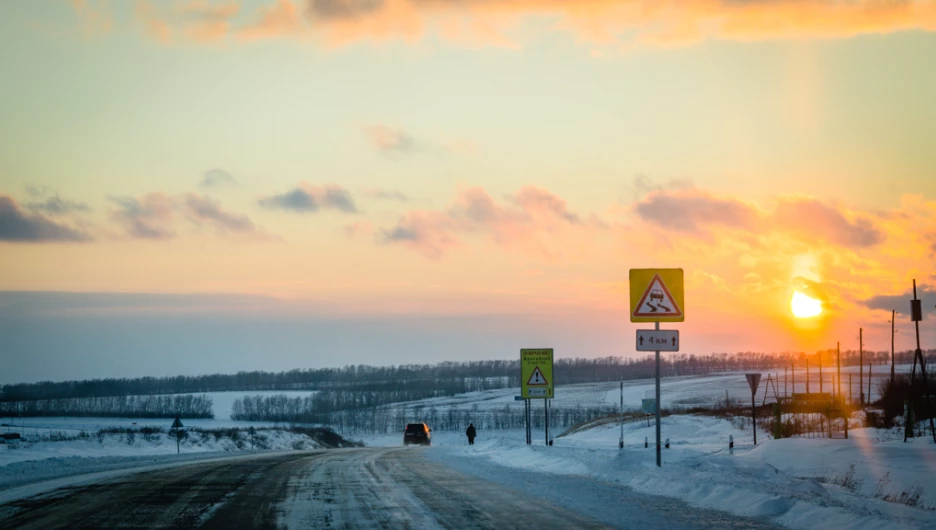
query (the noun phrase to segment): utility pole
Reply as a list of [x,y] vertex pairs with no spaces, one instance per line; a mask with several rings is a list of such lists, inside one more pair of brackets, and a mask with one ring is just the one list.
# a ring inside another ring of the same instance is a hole
[[861,327],[859,330],[859,366],[860,370],[859,379],[859,404],[861,408],[864,408],[864,400],[863,377],[863,330]]
[[791,361],[791,368],[790,366],[791,374],[791,398],[795,393],[795,363]]
[[839,399],[841,399],[841,381],[840,358],[840,342],[837,342],[837,370],[838,386],[837,391]]
[[895,331],[895,317],[898,313],[894,310],[892,310],[892,317],[890,321],[892,325],[891,350],[892,355],[891,376],[891,387],[893,390],[895,383],[895,349],[894,342]]
[[914,362],[911,374],[910,391],[910,395],[908,401],[908,408],[904,442],[906,442],[908,434],[912,435],[913,424],[909,420],[912,416],[915,373],[917,360],[920,363],[923,387],[923,397],[927,404],[931,432],[935,443],[936,441],[936,430],[930,404],[927,378],[925,370],[925,362],[920,344],[919,327],[919,323],[922,319],[922,301],[917,298],[916,283],[915,278],[913,281],[913,294],[914,298],[911,301],[911,317],[915,324],[916,342],[917,347],[914,356]]

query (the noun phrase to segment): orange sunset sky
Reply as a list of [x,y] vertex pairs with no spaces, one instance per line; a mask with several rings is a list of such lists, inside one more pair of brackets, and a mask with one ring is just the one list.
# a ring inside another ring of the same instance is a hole
[[[645,267],[681,267],[685,270],[686,322],[662,326],[681,329],[684,353],[814,351],[827,348],[857,349],[860,326],[869,350],[890,349],[890,309],[899,311],[897,349],[913,348],[908,295],[916,278],[927,315],[920,328],[924,348],[936,348],[936,1],[354,0],[41,1],[0,4],[0,352],[5,364],[0,383],[48,379],[273,370],[363,363],[380,365],[516,357],[520,347],[555,347],[559,358],[636,354],[628,304],[628,270]],[[789,307],[795,287],[822,301],[820,316],[797,320]]]

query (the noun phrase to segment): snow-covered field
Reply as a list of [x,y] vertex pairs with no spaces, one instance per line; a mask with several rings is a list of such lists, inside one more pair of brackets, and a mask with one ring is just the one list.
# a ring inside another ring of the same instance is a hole
[[[661,379],[661,404],[664,409],[714,406],[725,401],[726,393],[733,403],[750,403],[751,392],[743,372],[706,376],[670,376]],[[409,409],[428,408],[484,411],[509,407],[523,409],[523,403],[514,399],[521,391],[517,388],[473,392],[449,397],[429,399],[393,406]],[[621,382],[608,382],[555,386],[554,407],[580,406],[585,407],[599,406],[618,408],[621,397]],[[779,376],[775,395],[807,392],[807,376],[805,370],[797,370],[794,374],[788,371],[785,382],[783,371],[771,374],[771,385],[767,384],[767,372],[763,373],[756,397],[757,404],[763,403],[766,394],[766,403],[775,402],[773,378]],[[640,411],[642,399],[655,397],[655,384],[653,379],[623,381],[624,411]],[[873,367],[871,389],[872,400],[878,399],[880,382],[890,376],[890,365]],[[859,368],[855,367],[842,368],[842,393],[847,394],[848,374],[852,375],[854,400],[858,399]],[[826,367],[822,374],[822,392],[832,392],[832,370]],[[809,392],[820,392],[818,369],[810,368]],[[912,365],[899,365],[894,368],[897,373],[909,373]],[[864,389],[868,394],[867,367],[865,367]],[[534,410],[542,407],[542,403],[534,403]]]
[[[621,431],[619,425],[606,425],[555,438],[553,447],[546,447],[542,430],[533,433],[534,445],[526,446],[523,431],[481,431],[475,445],[469,447],[462,433],[435,431],[431,448],[419,448],[432,458],[463,472],[498,481],[512,469],[541,474],[544,480],[561,481],[567,475],[627,486],[644,493],[678,498],[692,505],[743,515],[766,517],[789,528],[936,528],[936,447],[930,438],[919,438],[905,444],[899,432],[873,429],[851,429],[849,439],[772,439],[760,431],[756,448],[750,431],[742,431],[726,420],[702,416],[676,415],[663,418],[662,437],[670,439],[670,449],[663,449],[663,467],[655,467],[654,428],[641,421],[624,425],[624,450],[617,449]],[[96,438],[58,442],[41,442],[15,449],[0,445],[0,497],[9,486],[56,476],[109,469],[113,466],[148,465],[176,460],[175,444],[165,436],[129,441],[122,435],[109,435],[100,441]],[[700,377],[665,378],[662,387],[663,406],[709,405],[724,398],[726,389],[732,400],[751,399],[743,373]],[[167,429],[167,421],[89,418],[38,418],[25,420],[28,427],[12,428],[34,436],[43,432],[92,433],[103,427],[157,425]],[[514,400],[518,388],[474,393],[404,404],[411,411],[421,408],[473,410],[523,406]],[[619,383],[557,386],[555,406],[616,406],[620,398]],[[182,445],[183,459],[235,450],[250,450],[228,441],[205,438]],[[624,382],[625,409],[639,409],[641,398],[653,396],[653,380]],[[244,422],[234,422],[218,412],[218,420],[186,420],[186,426],[206,428],[260,426]],[[396,434],[362,437],[367,445],[402,446],[402,425]],[[269,449],[292,449],[299,441],[292,433],[270,434]],[[212,395],[216,405],[233,402],[234,396]],[[797,392],[805,391],[805,374],[797,373]],[[729,436],[735,437],[734,454],[728,451]],[[880,378],[890,374],[886,367],[878,367]],[[542,411],[537,402],[534,415]]]

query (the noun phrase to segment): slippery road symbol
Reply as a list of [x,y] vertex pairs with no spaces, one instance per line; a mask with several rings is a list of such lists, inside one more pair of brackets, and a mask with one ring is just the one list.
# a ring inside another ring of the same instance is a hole
[[641,297],[633,316],[638,317],[661,317],[681,316],[682,312],[679,307],[679,305],[674,299],[659,275],[655,275]]
[[655,313],[658,311],[666,312],[667,313],[672,312],[672,309],[666,306],[659,302],[655,303],[651,301],[644,304],[650,308],[650,313]]
[[654,313],[662,309],[665,312],[671,312],[672,309],[664,305],[663,306],[664,296],[662,289],[652,289],[649,296],[650,300],[645,305],[649,307],[651,312]]

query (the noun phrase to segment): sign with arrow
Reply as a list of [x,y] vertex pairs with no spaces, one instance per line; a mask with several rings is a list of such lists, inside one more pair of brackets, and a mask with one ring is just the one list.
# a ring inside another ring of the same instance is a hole
[[660,351],[675,352],[679,351],[679,330],[636,330],[636,351]]

